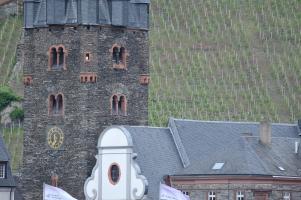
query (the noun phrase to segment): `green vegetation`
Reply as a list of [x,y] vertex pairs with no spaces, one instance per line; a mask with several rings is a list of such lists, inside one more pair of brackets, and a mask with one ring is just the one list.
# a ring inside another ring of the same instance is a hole
[[21,128],[15,128],[11,127],[13,128],[4,128],[1,130],[4,140],[9,152],[10,152],[11,160],[11,166],[14,171],[19,170],[22,163],[23,149],[23,129]]
[[18,101],[22,99],[16,95],[9,87],[5,86],[0,86],[0,111],[1,111],[5,108],[13,101]]
[[10,78],[13,68],[16,63],[16,53],[17,45],[20,39],[21,34],[22,22],[22,17],[18,16],[11,16],[7,18],[0,20],[0,84],[7,84]]
[[24,118],[24,110],[21,108],[15,107],[14,109],[10,114],[10,118],[15,121],[17,120],[21,120],[21,122]]
[[277,0],[255,1],[251,0],[243,1],[235,0],[231,1],[225,0],[152,0],[151,8],[150,57],[150,70],[151,80],[149,98],[149,125],[162,126],[166,125],[169,116],[180,118],[185,118],[207,120],[226,120],[259,121],[263,117],[268,118],[274,122],[294,122],[301,117],[301,28],[300,13],[301,5],[300,1],[294,0],[287,1]]

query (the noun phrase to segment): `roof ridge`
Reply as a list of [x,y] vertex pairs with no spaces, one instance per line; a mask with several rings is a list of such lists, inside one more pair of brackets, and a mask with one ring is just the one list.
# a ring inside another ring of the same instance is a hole
[[[173,120],[184,121],[196,122],[211,123],[221,123],[238,124],[244,124],[259,125],[260,123],[261,122],[247,121],[225,121],[219,120],[215,121],[205,120],[187,119],[177,118],[173,118]],[[297,126],[296,124],[286,123],[271,123],[271,125],[275,125],[290,126]]]
[[188,156],[185,150],[185,148],[180,137],[178,130],[175,123],[174,118],[169,118],[169,121],[168,126],[172,135],[173,139],[175,144],[180,157],[184,168],[188,167],[190,165],[190,161]]
[[[244,138],[242,138],[244,143],[245,148],[249,151],[246,151],[246,153],[250,153],[253,154],[258,162],[258,164],[262,167],[266,174],[267,174],[268,170],[269,172],[268,168],[260,157],[257,153],[256,151],[250,143]],[[249,161],[247,158],[246,162],[248,163],[247,166],[249,170]],[[246,157],[248,156],[247,154]]]

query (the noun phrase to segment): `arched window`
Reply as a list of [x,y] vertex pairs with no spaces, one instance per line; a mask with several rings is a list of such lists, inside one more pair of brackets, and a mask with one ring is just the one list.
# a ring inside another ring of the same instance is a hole
[[66,63],[66,52],[64,46],[60,46],[62,45],[58,46],[52,46],[49,50],[49,64],[48,68],[49,70],[54,69],[66,69],[65,65]]
[[113,95],[111,105],[111,111],[112,115],[126,115],[126,97],[123,95]]
[[59,62],[59,66],[63,66],[64,64],[64,52],[62,47],[60,47],[58,48]]
[[120,46],[116,44],[114,44],[110,50],[110,51],[112,55],[113,68],[118,69],[126,69],[127,58],[128,54],[126,48],[122,46]]
[[49,115],[63,115],[63,98],[62,94],[57,94],[59,95],[50,95],[49,98]]

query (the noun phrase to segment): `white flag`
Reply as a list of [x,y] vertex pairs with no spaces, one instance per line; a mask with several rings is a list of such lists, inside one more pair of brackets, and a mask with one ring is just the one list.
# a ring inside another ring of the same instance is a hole
[[43,200],[78,200],[74,198],[73,197],[63,190],[57,187],[52,186],[45,184],[43,186]]
[[164,184],[160,184],[160,200],[190,200],[189,196],[186,195],[181,192],[181,191],[174,188],[168,186]]

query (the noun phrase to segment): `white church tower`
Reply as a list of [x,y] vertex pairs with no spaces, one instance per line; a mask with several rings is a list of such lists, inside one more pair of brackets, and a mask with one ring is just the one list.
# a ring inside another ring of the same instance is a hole
[[97,161],[91,176],[86,181],[84,186],[85,196],[87,200],[138,200],[143,198],[147,191],[147,181],[145,177],[140,174],[140,169],[135,160],[136,155],[133,151],[133,144],[131,136],[127,130],[121,127],[115,127],[111,127],[103,131],[98,140],[98,153],[96,156]]

